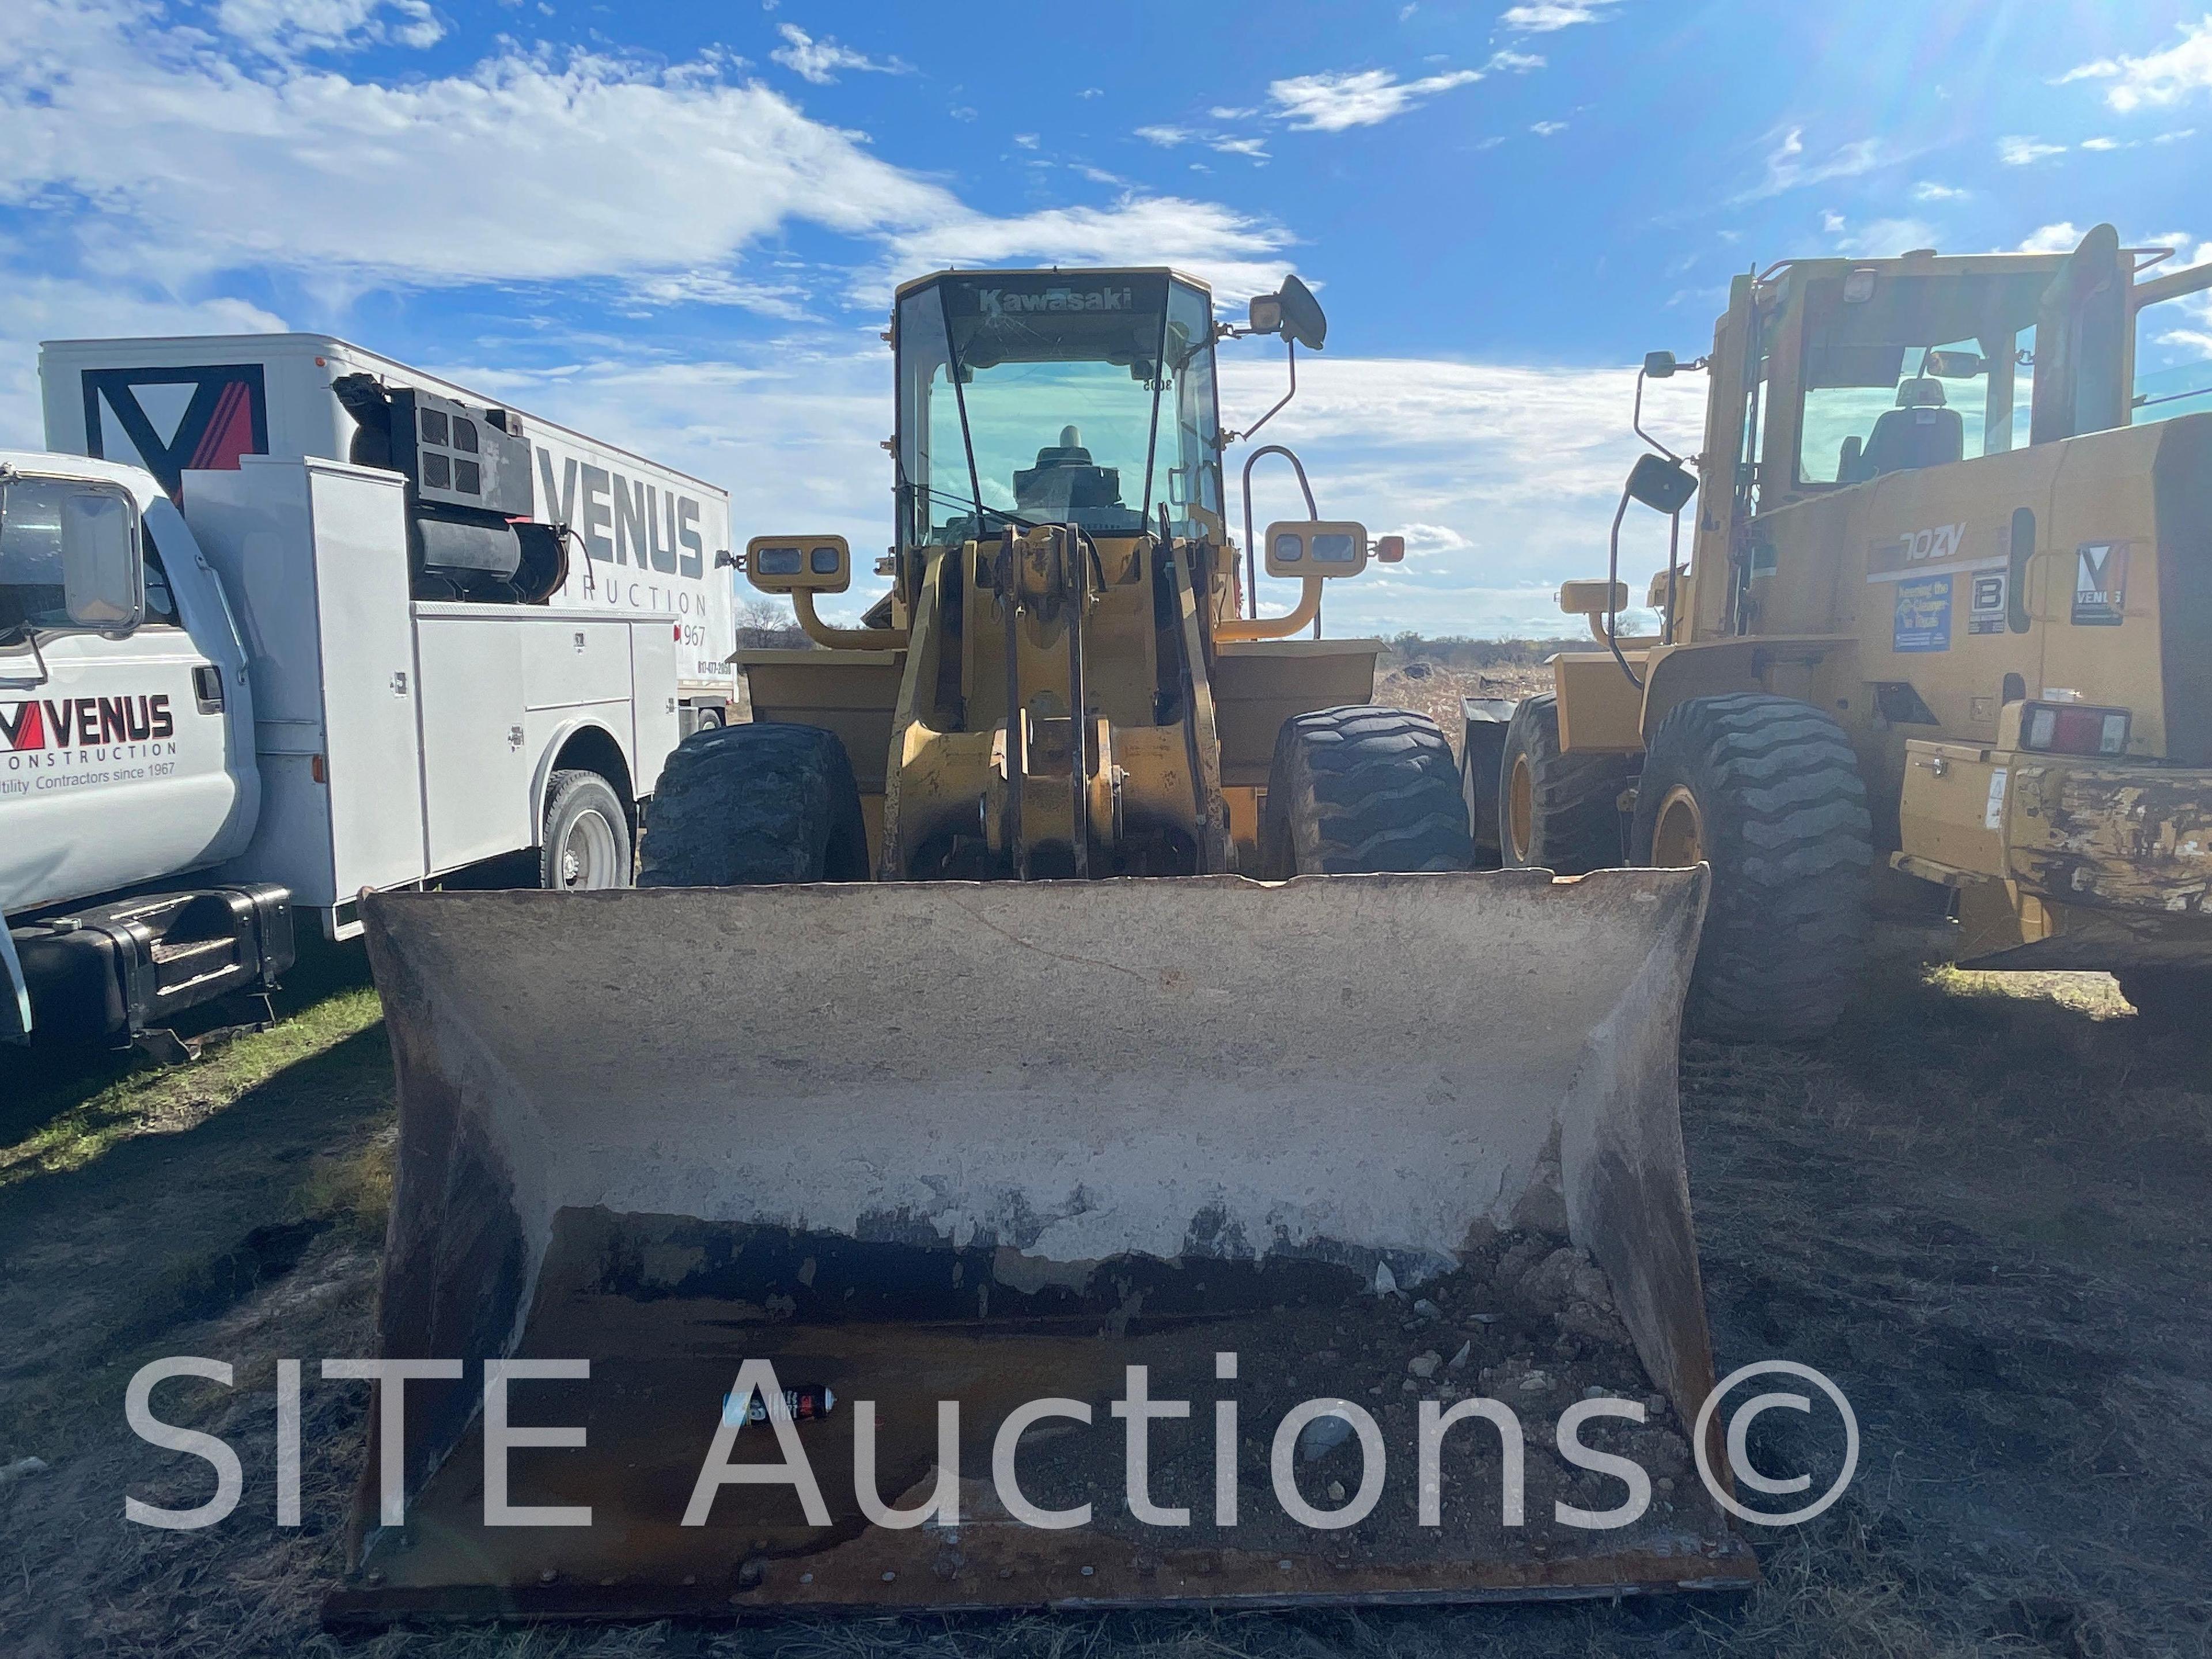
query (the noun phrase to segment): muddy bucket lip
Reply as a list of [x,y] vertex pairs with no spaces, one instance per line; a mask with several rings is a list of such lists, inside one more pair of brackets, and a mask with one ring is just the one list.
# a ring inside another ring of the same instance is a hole
[[[1541,1085],[1540,1128],[1505,1114],[1468,1143],[1494,1160],[1509,1198],[1548,1159],[1565,1227],[1612,1273],[1647,1375],[1688,1422],[1713,1377],[1675,1108],[1675,1039],[1707,879],[1704,871],[1608,871],[1564,883],[1540,871],[1307,878],[1274,885],[1234,876],[1029,884],[910,884],[605,893],[388,894],[363,906],[400,1086],[401,1158],[380,1309],[382,1352],[472,1362],[518,1352],[556,1213],[576,1206],[785,1224],[755,1195],[729,1207],[656,1203],[714,1155],[771,1198],[824,1177],[799,1133],[728,1163],[714,1142],[718,1087],[771,1124],[808,1125],[840,1109],[867,1125],[868,1090],[887,1077],[997,1111],[977,1142],[1026,1156],[1029,1213],[1075,1186],[1058,1158],[1093,1118],[1121,1127],[1116,1102],[1028,1093],[1017,1061],[1036,1055],[1110,1079],[1114,1052],[1097,1037],[1102,1007],[1140,1030],[1205,1022],[1191,1065],[1235,1111],[1284,1092],[1278,1071],[1337,1087],[1350,1043],[1389,1034],[1399,1101],[1436,1109],[1420,1130],[1396,1121],[1407,1148],[1456,1120],[1413,1027],[1440,982],[1449,1029],[1510,1030]],[[1255,1553],[1249,1579],[1224,1572],[1219,1550],[1176,1555],[1182,1582],[1117,1566],[1132,1547],[1121,1535],[1063,1534],[1092,1559],[975,1583],[937,1577],[935,1543],[878,1528],[813,1558],[807,1585],[690,1586],[617,1565],[574,1581],[412,1584],[380,1565],[372,1450],[356,1509],[357,1575],[331,1601],[334,1621],[448,1617],[726,1616],[755,1604],[864,1609],[1468,1601],[1742,1587],[1756,1580],[1756,1561],[1724,1525],[1664,1556],[1621,1547],[1573,1558],[1348,1570],[1321,1551]],[[1297,1168],[1292,1136],[1255,1185],[1317,1194],[1314,1237],[1452,1254],[1481,1205],[1426,1152],[1396,1158],[1390,1176],[1431,1207],[1404,1237],[1400,1208]],[[836,1024],[841,970],[863,965],[880,1020],[941,1006],[950,985],[996,1021],[914,1046]],[[1170,1261],[1184,1255],[1191,1208],[1145,1211],[1161,1174],[1110,1164],[1101,1201],[1136,1218],[1107,1243]],[[409,1395],[408,1492],[419,1495],[474,1431],[474,1406],[427,1384]],[[670,1078],[635,1145],[604,1153],[590,1138],[646,1119],[604,1106],[626,1074]],[[1110,1258],[1083,1229],[1096,1204],[1016,1242],[1049,1262]],[[1582,939],[1610,964],[1550,987],[1511,951]],[[928,1122],[875,1162],[888,1199],[854,1215],[887,1212],[910,1170],[930,1177]],[[787,1002],[702,1021],[702,986],[792,986]],[[1376,973],[1347,977],[1344,939],[1379,927],[1391,953]],[[836,1057],[819,1066],[778,1066],[776,1046],[836,1036]],[[1161,1134],[1191,1115],[1182,1093],[1154,1121]],[[984,1085],[963,1052],[1000,1058]],[[817,945],[812,963],[788,958],[793,937]],[[575,1080],[597,1065],[600,1094]]]

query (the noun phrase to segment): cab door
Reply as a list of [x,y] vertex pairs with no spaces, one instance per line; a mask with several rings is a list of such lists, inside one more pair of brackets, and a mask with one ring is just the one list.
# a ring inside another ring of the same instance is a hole
[[9,482],[0,534],[0,632],[13,641],[0,649],[0,909],[12,913],[172,875],[225,857],[241,786],[228,763],[224,677],[181,624],[154,538],[140,526],[142,618],[117,638],[90,631],[49,632],[70,625],[60,556],[60,520],[70,495],[110,489],[77,481],[21,476]]

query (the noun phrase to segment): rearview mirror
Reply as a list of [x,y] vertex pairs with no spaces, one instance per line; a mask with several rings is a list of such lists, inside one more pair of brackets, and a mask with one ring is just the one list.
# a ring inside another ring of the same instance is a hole
[[1671,378],[1677,371],[1678,364],[1674,354],[1668,351],[1655,351],[1647,353],[1644,364],[1644,374],[1650,379]]
[[1639,458],[1627,479],[1627,493],[1634,499],[1670,517],[1681,510],[1698,487],[1696,476],[1680,465],[1656,454],[1647,453]]
[[143,611],[143,592],[135,504],[119,493],[84,489],[65,495],[60,502],[59,532],[65,611],[73,626],[106,632],[126,632],[138,625]]
[[1929,350],[1923,355],[1923,374],[1948,379],[1975,379],[1987,371],[1986,361],[1977,353],[1955,350]]
[[849,545],[842,536],[820,535],[792,537],[762,536],[748,542],[744,568],[751,586],[767,593],[789,593],[799,591],[842,592],[849,588],[851,577]]
[[1387,535],[1376,539],[1371,552],[1377,562],[1386,563],[1402,562],[1406,556],[1406,540],[1401,535]]

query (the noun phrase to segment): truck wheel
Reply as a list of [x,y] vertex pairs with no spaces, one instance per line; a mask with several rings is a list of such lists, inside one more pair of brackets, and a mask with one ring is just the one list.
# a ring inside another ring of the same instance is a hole
[[2197,1028],[2212,1011],[2212,970],[2183,968],[2150,968],[2118,971],[2115,975],[2121,993],[2146,1024],[2167,1029]]
[[1261,836],[1263,878],[1285,879],[1296,875],[1466,870],[1474,855],[1456,767],[1443,732],[1427,716],[1364,704],[1299,714],[1282,724],[1273,757]]
[[1632,836],[1638,863],[1668,868],[1707,862],[1713,881],[1685,1021],[1692,1034],[1724,1041],[1797,1041],[1820,1036],[1834,1023],[1860,967],[1870,927],[1871,824],[1855,756],[1843,729],[1824,712],[1800,701],[1759,693],[1687,700],[1666,714],[1653,734],[1640,782]]
[[1515,708],[1505,737],[1498,794],[1498,842],[1504,866],[1544,868],[1568,877],[1621,864],[1620,796],[1637,779],[1637,758],[1613,755],[1571,755],[1562,752],[1555,694],[1543,693],[1522,700]]
[[789,723],[752,723],[697,730],[669,756],[656,787],[642,851],[641,886],[708,887],[869,879],[869,860],[859,792],[845,748],[835,733],[822,728]]
[[586,890],[627,887],[633,883],[632,847],[628,815],[616,790],[597,772],[574,769],[556,771],[550,779],[540,851],[540,886],[553,890]]

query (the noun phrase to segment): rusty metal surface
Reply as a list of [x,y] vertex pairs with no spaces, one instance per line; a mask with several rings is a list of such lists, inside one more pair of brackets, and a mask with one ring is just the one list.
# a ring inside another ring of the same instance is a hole
[[[367,1486],[356,1509],[360,1571],[331,1605],[334,1618],[391,1616],[426,1605],[556,1614],[757,1605],[1030,1606],[1112,1601],[1482,1598],[1747,1582],[1752,1561],[1715,1514],[1456,1556],[1441,1538],[1346,1564],[1319,1534],[1264,1549],[1164,1551],[1115,1535],[963,1527],[957,1550],[990,1570],[945,1575],[941,1534],[804,1528],[763,1554],[758,1525],[676,1527],[704,1444],[696,1424],[744,1357],[810,1342],[817,1367],[879,1390],[974,1400],[978,1435],[999,1389],[1109,1398],[1131,1344],[1166,1370],[1211,1350],[1221,1321],[1266,1319],[1269,1275],[1443,1270],[1483,1227],[1563,1224],[1607,1271],[1644,1367],[1689,1421],[1713,1376],[1675,1107],[1676,1027],[1705,896],[1702,870],[1330,878],[1267,887],[1234,878],[1115,883],[376,896],[363,908],[398,1074],[401,1145],[379,1322],[382,1352],[471,1361],[462,1384],[410,1383],[405,1463],[415,1517],[406,1533],[378,1532]],[[580,1482],[603,1518],[573,1532],[482,1527],[478,1360],[519,1352],[590,1357],[594,1382],[561,1414],[562,1385],[541,1384],[549,1422],[589,1422],[591,1453],[543,1453],[550,1483]],[[789,1324],[763,1323],[744,1279],[772,1239],[800,1239],[872,1309],[807,1307]],[[891,1306],[910,1255],[944,1263],[980,1307]],[[1116,1313],[1099,1287],[1140,1279],[1157,1299]],[[918,1363],[991,1340],[921,1389]],[[805,1584],[777,1562],[815,1559]]]
[[2013,765],[2008,815],[2012,873],[2028,889],[2067,905],[2203,917],[2212,884],[2212,772],[2025,757]]

